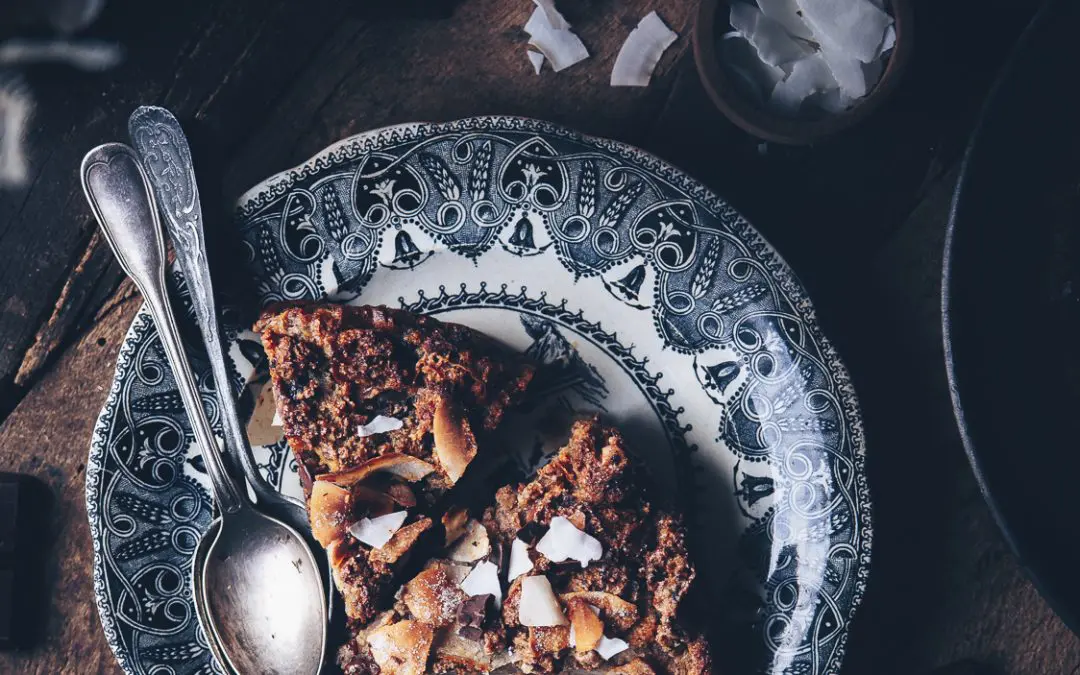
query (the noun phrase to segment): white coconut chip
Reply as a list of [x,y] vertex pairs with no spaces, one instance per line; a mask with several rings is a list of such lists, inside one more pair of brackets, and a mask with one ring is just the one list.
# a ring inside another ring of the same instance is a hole
[[515,538],[511,546],[508,568],[508,581],[512,582],[518,577],[530,571],[534,568],[534,564],[530,558],[527,544],[522,540]]
[[530,576],[522,579],[519,605],[518,610],[519,620],[522,625],[532,627],[546,627],[567,625],[569,623],[562,610],[548,580],[545,576]]
[[890,24],[886,30],[877,55],[879,57],[892,50],[896,42],[896,30],[894,24]]
[[470,519],[467,524],[465,534],[447,551],[450,559],[457,562],[472,562],[488,556],[492,550],[488,532],[482,523],[474,519]]
[[527,55],[537,75],[541,74],[543,64],[545,59],[542,53],[531,50],[527,50]]
[[752,45],[739,33],[733,31],[723,35],[720,46],[723,62],[727,68],[743,82],[748,93],[760,102],[766,101],[776,85],[786,77],[787,73],[781,68],[767,64],[760,59]]
[[880,52],[887,27],[893,23],[893,18],[869,0],[796,0],[804,18],[818,40],[823,46],[827,45],[838,52],[867,63],[876,58]]
[[856,59],[836,51],[830,46],[823,46],[820,53],[842,93],[846,96],[852,98],[859,98],[865,95],[869,89],[863,63]]
[[378,415],[366,424],[359,425],[357,435],[362,438],[374,435],[381,434],[401,429],[404,425],[402,420],[392,417],[382,415]]
[[348,527],[350,534],[363,543],[378,549],[385,545],[402,526],[407,517],[407,511],[400,511],[373,518],[375,519],[364,518]]
[[606,661],[629,648],[629,644],[623,640],[618,638],[609,638],[601,636],[595,650],[602,658]]
[[494,596],[496,605],[501,607],[502,591],[498,575],[498,567],[490,561],[482,561],[476,565],[460,584],[460,589],[470,596],[490,594]]
[[610,82],[611,86],[648,86],[651,76],[664,52],[679,37],[663,21],[656,12],[652,11],[642,19],[625,40],[617,56],[612,70]]
[[541,52],[546,59],[551,62],[554,71],[559,72],[589,57],[588,51],[577,35],[567,28],[556,28],[551,24],[547,14],[542,7],[537,7],[524,28],[531,38],[529,44]]
[[798,61],[794,64],[791,75],[775,87],[770,98],[770,104],[779,111],[791,114],[797,113],[805,100],[813,94],[820,94],[838,87],[824,59],[818,55],[812,55]]
[[271,427],[283,427],[283,420],[280,415],[280,412],[275,408],[274,414],[271,423]]
[[548,531],[536,545],[536,550],[553,562],[561,562],[571,559],[578,561],[583,568],[587,567],[589,562],[600,559],[603,554],[603,547],[600,541],[576,528],[569,520],[561,516],[556,516],[552,520]]
[[566,20],[564,16],[558,11],[553,0],[533,0],[534,4],[539,8],[543,10],[546,16],[548,24],[555,30],[564,30],[570,28],[570,24]]
[[757,0],[757,4],[764,15],[780,23],[791,36],[807,40],[813,40],[813,33],[802,17],[796,0]]
[[780,66],[801,59],[807,55],[807,49],[794,40],[780,23],[764,15],[756,6],[741,2],[732,2],[730,9],[730,22],[732,27],[753,45],[762,61],[773,66]]

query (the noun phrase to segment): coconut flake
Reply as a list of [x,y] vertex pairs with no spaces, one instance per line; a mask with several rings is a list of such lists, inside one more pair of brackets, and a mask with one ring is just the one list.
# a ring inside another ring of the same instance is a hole
[[863,63],[856,59],[836,51],[832,48],[823,45],[820,53],[842,93],[848,98],[860,98],[867,93],[868,85]]
[[501,606],[502,596],[501,586],[498,576],[498,567],[490,561],[483,561],[476,565],[460,584],[460,588],[470,596],[493,594],[496,606]]
[[619,51],[611,73],[611,86],[647,86],[656,67],[665,51],[679,36],[667,26],[654,10],[642,19],[629,35]]
[[811,95],[823,93],[831,89],[837,88],[836,82],[823,58],[818,55],[812,55],[798,61],[794,64],[791,75],[775,87],[770,98],[770,104],[779,110],[791,114],[797,113],[805,100]]
[[522,625],[532,627],[546,627],[567,625],[568,621],[564,615],[548,579],[544,576],[531,576],[522,578],[519,606],[518,610],[519,620]]
[[542,53],[531,50],[527,50],[527,55],[537,75],[541,74],[543,64],[545,59]]
[[537,544],[536,550],[553,562],[562,562],[568,559],[572,559],[581,563],[582,568],[587,567],[589,562],[600,559],[603,554],[603,548],[600,541],[576,528],[569,520],[561,516],[556,516],[552,520],[548,531]]
[[448,551],[449,557],[453,560],[459,562],[473,562],[489,555],[492,549],[488,532],[484,525],[475,519],[471,519],[467,524],[463,535]]
[[281,421],[277,409],[273,387],[267,382],[265,385],[253,385],[248,389],[256,394],[254,407],[245,429],[251,446],[268,446],[277,442],[283,437]]
[[799,8],[796,0],[757,0],[757,5],[765,16],[781,24],[788,33],[793,37],[809,40],[813,40],[813,32],[799,13]]
[[508,581],[512,582],[518,577],[530,571],[534,568],[534,564],[530,558],[527,544],[518,538],[515,538],[511,546],[508,568]]
[[886,30],[880,47],[877,56],[880,57],[892,50],[896,42],[896,32],[894,24],[890,24]]
[[813,31],[815,36],[822,45],[828,45],[838,52],[867,63],[875,59],[879,54],[886,30],[893,22],[892,17],[869,0],[796,0],[804,18]]
[[595,650],[605,661],[622,652],[629,648],[629,644],[623,640],[618,638],[609,638],[601,636]]
[[524,28],[531,38],[529,44],[537,49],[552,65],[553,71],[558,72],[575,64],[589,57],[589,53],[578,36],[567,28],[557,28],[552,25],[545,10],[538,6]]
[[349,527],[350,534],[363,543],[378,549],[385,545],[402,526],[407,517],[407,511],[400,511],[373,518],[375,519],[364,518]]
[[759,58],[755,49],[740,33],[733,31],[722,35],[721,47],[723,62],[740,80],[745,86],[746,92],[760,102],[766,101],[777,84],[788,75],[782,68],[765,63]]
[[562,14],[558,11],[553,0],[533,0],[535,5],[544,12],[548,23],[553,29],[560,30],[565,30],[570,28],[570,24],[566,20]]
[[403,421],[399,419],[382,415],[378,415],[366,424],[359,425],[357,433],[362,438],[374,435],[395,431],[401,429],[404,425]]
[[756,6],[740,2],[732,2],[730,9],[730,22],[733,28],[753,45],[762,61],[773,66],[780,66],[800,59],[806,56],[807,50],[793,39],[779,22],[764,15]]

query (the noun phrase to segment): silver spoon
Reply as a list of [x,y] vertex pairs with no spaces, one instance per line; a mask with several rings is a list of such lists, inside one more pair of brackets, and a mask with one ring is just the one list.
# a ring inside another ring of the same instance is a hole
[[304,675],[321,671],[326,639],[326,599],[316,562],[303,538],[289,526],[256,510],[226,470],[224,461],[205,415],[198,389],[182,346],[165,284],[166,259],[163,234],[154,198],[147,186],[147,179],[132,148],[111,142],[91,150],[84,158],[81,169],[82,187],[106,238],[121,265],[139,289],[154,320],[210,477],[213,495],[219,510],[217,535],[210,544],[201,574],[203,593],[194,597],[197,605],[204,602],[210,637],[216,635],[229,666],[239,673]]
[[183,131],[175,117],[166,109],[154,106],[141,106],[132,113],[128,123],[129,135],[161,208],[174,250],[188,284],[192,303],[210,362],[221,411],[226,448],[239,463],[256,496],[257,506],[265,512],[287,523],[304,535],[319,561],[327,594],[328,613],[333,611],[334,591],[328,565],[322,550],[310,535],[308,515],[302,502],[285,496],[265,480],[257,465],[236,409],[231,377],[227,369],[205,245],[202,210],[189,147]]

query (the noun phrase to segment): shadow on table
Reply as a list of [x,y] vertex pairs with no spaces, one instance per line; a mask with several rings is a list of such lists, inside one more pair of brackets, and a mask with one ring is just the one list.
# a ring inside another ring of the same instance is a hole
[[361,0],[355,3],[355,8],[352,13],[356,16],[369,19],[437,19],[449,17],[461,0],[396,0],[392,2],[373,2]]

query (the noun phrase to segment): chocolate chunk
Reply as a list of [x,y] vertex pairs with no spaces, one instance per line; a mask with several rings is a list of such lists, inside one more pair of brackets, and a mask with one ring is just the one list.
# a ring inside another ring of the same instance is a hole
[[519,530],[516,536],[532,548],[546,532],[548,528],[545,526],[535,522],[528,523]]
[[469,597],[458,609],[458,620],[462,625],[458,632],[460,636],[472,640],[480,640],[483,636],[482,626],[489,610],[489,606],[493,605],[494,597],[491,593]]
[[42,633],[50,604],[45,594],[44,576],[46,549],[44,545],[53,501],[47,487],[37,479],[26,475],[0,473],[0,649],[23,648],[32,646]]
[[458,631],[458,635],[466,639],[477,642],[482,642],[484,634],[482,629],[474,626],[462,626]]
[[493,563],[500,571],[500,572],[504,570],[504,558],[503,547],[501,543],[493,540],[491,543],[491,550],[487,557],[487,560]]

